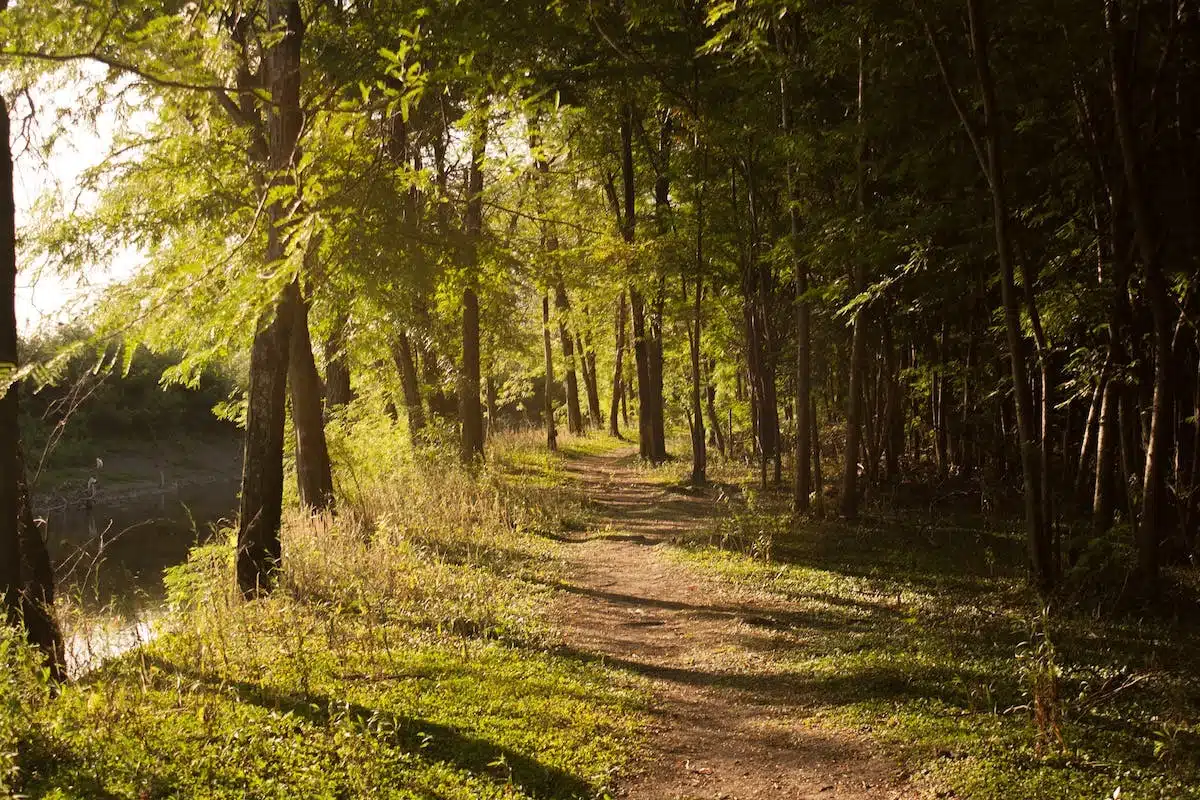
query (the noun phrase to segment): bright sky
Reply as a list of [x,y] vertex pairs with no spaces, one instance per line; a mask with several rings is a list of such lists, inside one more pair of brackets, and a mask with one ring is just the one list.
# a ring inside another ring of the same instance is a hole
[[[78,185],[81,172],[101,162],[111,146],[116,122],[111,116],[101,115],[94,125],[82,124],[65,131],[58,131],[58,108],[70,108],[74,98],[70,88],[51,92],[30,90],[37,110],[31,123],[25,124],[22,118],[30,112],[27,98],[21,97],[10,111],[13,119],[14,189],[19,239],[22,230],[31,220],[31,212],[38,199],[48,193],[58,198],[59,208],[87,208],[96,198],[81,193]],[[19,253],[17,297],[18,328],[25,334],[41,326],[68,321],[82,313],[106,285],[130,274],[142,260],[136,251],[127,250],[116,259],[113,265],[99,264],[88,269],[84,275],[64,277],[36,261],[26,252]],[[61,135],[48,155],[44,152],[45,144],[55,134]]]

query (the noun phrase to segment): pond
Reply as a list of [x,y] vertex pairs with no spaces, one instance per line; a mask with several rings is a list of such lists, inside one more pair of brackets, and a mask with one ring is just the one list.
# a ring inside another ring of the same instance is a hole
[[236,513],[239,480],[231,478],[107,499],[100,497],[90,505],[78,501],[42,512],[50,555],[55,564],[58,594],[78,610],[83,624],[66,623],[68,665],[76,674],[151,637],[155,620],[162,616],[166,597],[163,581],[164,570],[186,561],[190,549],[230,523]]

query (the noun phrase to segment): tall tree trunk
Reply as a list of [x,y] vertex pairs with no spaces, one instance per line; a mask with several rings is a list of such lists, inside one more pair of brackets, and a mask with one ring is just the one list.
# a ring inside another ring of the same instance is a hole
[[1158,234],[1150,199],[1143,185],[1139,152],[1140,144],[1130,96],[1132,61],[1138,44],[1136,31],[1127,26],[1118,0],[1107,0],[1105,8],[1106,23],[1111,37],[1110,59],[1112,96],[1117,136],[1130,208],[1134,225],[1134,237],[1142,263],[1145,280],[1145,293],[1153,316],[1154,344],[1154,372],[1151,420],[1142,482],[1143,500],[1137,535],[1138,567],[1144,590],[1151,595],[1158,590],[1159,553],[1170,451],[1172,401],[1171,396],[1171,305],[1166,278],[1158,251]]
[[[664,384],[663,316],[666,288],[664,275],[660,272],[658,276],[649,321],[650,338],[648,344],[649,368],[648,373],[651,384],[652,413],[651,417],[652,461],[659,463],[666,460]],[[670,173],[672,121],[671,112],[668,108],[662,112],[662,119],[659,131],[658,168],[655,183],[655,218],[658,237],[666,237],[670,232]]]
[[489,373],[484,382],[484,392],[486,400],[486,423],[485,436],[488,440],[499,432],[497,388],[495,378]]
[[708,363],[706,390],[706,412],[708,417],[711,440],[717,447],[719,453],[723,456],[728,456],[726,437],[716,410],[716,387],[713,381],[714,362],[710,359]]
[[628,312],[626,293],[622,290],[617,303],[616,324],[616,341],[612,396],[609,417],[609,434],[614,437],[620,437],[620,429],[618,423],[619,404],[624,396],[623,359],[625,348],[625,341],[626,319]]
[[[577,332],[576,337],[576,345],[584,378],[585,388],[588,404],[590,426],[598,430],[602,428],[603,422],[598,389],[598,381],[595,352],[591,345],[590,334],[587,340]],[[586,307],[583,315],[588,316]]]
[[[1106,361],[1092,393],[1080,448],[1074,483],[1075,495],[1082,506],[1085,502],[1084,490],[1088,483],[1094,483],[1095,470],[1092,466],[1092,459],[1097,447],[1103,401],[1106,395],[1106,388],[1109,381],[1110,361]],[[1087,479],[1092,477],[1093,481]]]
[[335,321],[333,329],[326,341],[324,351],[326,370],[325,390],[326,412],[348,405],[354,397],[352,388],[347,351],[346,330],[349,324],[349,316],[341,313]]
[[775,367],[771,337],[770,314],[772,292],[771,267],[766,260],[759,257],[760,236],[759,213],[759,198],[755,176],[755,165],[751,159],[745,159],[748,235],[744,245],[743,283],[744,309],[747,331],[747,348],[749,375],[754,412],[751,416],[754,432],[759,444],[760,470],[761,483],[765,487],[767,480],[767,464],[775,464],[775,484],[780,482],[778,404]]
[[[33,518],[19,433],[19,384],[12,380],[19,364],[15,295],[17,271],[14,186],[11,150],[9,112],[5,99],[0,95],[0,212],[0,624],[23,625],[29,641],[45,654],[53,680],[65,680],[64,650],[61,635],[53,614],[55,588],[53,570],[41,532]],[[7,0],[0,0],[0,12],[7,8]]]
[[321,408],[320,381],[315,364],[308,327],[308,304],[302,296],[298,281],[294,281],[288,288],[285,303],[293,309],[294,319],[290,345],[288,376],[292,416],[296,435],[296,467],[299,495],[301,506],[317,513],[332,510],[334,499],[330,460],[324,430],[324,421]]
[[[647,340],[645,303],[639,290],[631,285],[629,291],[632,314],[633,344],[637,374],[639,445],[639,457],[652,461],[654,457],[653,410],[654,406],[650,374],[650,354]],[[636,191],[632,143],[634,110],[632,104],[627,103],[624,108],[621,121],[622,161],[622,174],[624,209],[622,224],[622,235],[626,244],[633,244],[636,237]]]
[[400,329],[391,347],[393,360],[401,377],[401,383],[405,401],[407,422],[411,442],[415,446],[420,443],[421,432],[426,423],[422,404],[418,376],[410,339],[407,331]]
[[649,374],[649,351],[646,333],[645,305],[641,294],[636,288],[630,287],[629,291],[632,311],[632,324],[638,400],[639,456],[652,462],[654,458],[653,403],[651,380]]
[[1115,506],[1114,496],[1116,467],[1116,453],[1119,446],[1118,411],[1122,386],[1120,380],[1114,377],[1107,381],[1104,387],[1097,424],[1096,453],[1093,496],[1092,523],[1093,534],[1100,537],[1111,528]]
[[[287,302],[285,291],[276,305],[262,316],[251,348],[246,427],[237,552],[237,584],[244,597],[252,598],[271,590],[281,557],[279,529],[282,511],[284,430],[290,341],[296,312]],[[292,180],[289,168],[298,157],[298,144],[302,121],[300,102],[300,63],[304,27],[299,0],[266,0],[267,28],[284,32],[267,50],[265,61],[267,88],[274,101],[268,105],[269,163],[272,187],[285,185]],[[279,265],[286,258],[287,244],[282,227],[289,214],[281,197],[268,206],[268,236],[266,260],[269,265]]]
[[[852,518],[857,515],[859,502],[858,471],[862,440],[866,362],[866,322],[865,309],[860,305],[854,315],[853,323],[846,419],[846,447],[844,459],[840,512],[844,518]],[[865,118],[866,52],[865,35],[860,35],[857,113],[858,135],[856,207],[860,217],[865,214],[866,148]],[[866,271],[865,254],[858,253],[854,259],[852,286],[856,295],[866,290]]]
[[479,276],[478,249],[482,237],[483,223],[482,213],[483,171],[487,132],[487,119],[481,107],[480,118],[474,125],[470,164],[467,182],[467,204],[464,222],[466,284],[462,294],[462,371],[460,381],[459,399],[461,426],[461,457],[467,463],[483,456],[484,450],[483,411],[480,399],[481,380],[480,357],[480,329],[478,287]]
[[636,371],[627,371],[627,375],[626,379],[622,381],[620,399],[620,406],[622,425],[626,428],[630,427],[628,407],[628,398],[630,391],[630,384],[635,379]]
[[1001,292],[1012,379],[1023,479],[1028,546],[1033,581],[1043,594],[1049,593],[1056,581],[1052,552],[1052,542],[1042,499],[1041,461],[1031,388],[1025,358],[1025,347],[1016,288],[1010,217],[1000,136],[1000,120],[988,51],[988,38],[980,0],[967,0],[972,54],[974,58],[978,90],[983,110],[982,131],[978,129],[960,98],[944,54],[932,27],[922,13],[922,20],[951,101],[969,138],[991,191],[993,222],[1001,280]]
[[[810,344],[811,308],[808,300],[809,282],[808,266],[799,251],[801,229],[800,206],[800,183],[796,163],[788,162],[789,238],[795,278],[795,333],[796,337],[795,394],[794,400],[796,411],[795,463],[793,493],[793,509],[797,514],[808,513],[812,491],[811,454],[811,441],[807,432],[810,426],[811,363]],[[789,81],[786,76],[781,79],[782,126],[785,136],[790,136],[794,126],[792,116]]]
[[702,379],[700,363],[700,350],[702,327],[702,304],[703,286],[701,278],[696,279],[690,347],[692,375],[691,400],[691,415],[693,420],[691,433],[693,454],[691,483],[698,485],[707,482],[706,472],[707,462],[706,440],[704,416],[701,401],[701,391]]
[[[696,278],[694,290],[693,318],[689,332],[692,379],[691,393],[692,441],[692,471],[691,482],[698,485],[706,482],[707,455],[704,417],[701,401],[702,384],[701,363],[702,309],[704,260],[704,215],[703,190],[704,176],[703,171],[695,193],[696,223],[695,256]],[[706,153],[701,162],[706,166]]]
[[658,464],[667,459],[665,440],[665,410],[663,386],[664,378],[663,339],[663,312],[665,296],[663,281],[660,276],[653,301],[650,305],[647,320],[647,349],[648,373],[651,403],[649,416],[652,452],[651,461]]
[[[19,490],[18,453],[20,438],[18,423],[18,385],[10,382],[18,368],[18,338],[15,300],[17,272],[15,210],[9,112],[5,97],[0,93],[0,172],[0,594],[5,620],[10,626],[20,624],[21,581],[18,494]],[[0,0],[0,12],[7,7],[7,0]]]
[[554,388],[555,384],[553,362],[553,352],[550,329],[551,322],[550,315],[550,300],[548,292],[542,299],[542,309],[545,385],[545,420],[547,443],[548,449],[553,452],[557,450],[557,437],[556,424],[554,416]]
[[1026,366],[1013,260],[1009,212],[999,128],[999,115],[988,53],[988,38],[981,12],[981,0],[968,0],[972,42],[984,114],[984,133],[986,152],[986,170],[992,192],[994,228],[1001,271],[1001,291],[1004,308],[1016,408],[1017,426],[1020,445],[1031,565],[1035,583],[1043,593],[1048,593],[1055,584],[1050,534],[1044,512],[1042,467],[1035,427],[1032,394]]
[[882,332],[882,347],[884,351],[885,391],[883,430],[884,465],[886,481],[893,482],[899,478],[899,459],[904,446],[902,415],[902,396],[899,385],[897,356],[890,319],[885,319]]
[[824,487],[821,460],[819,423],[817,413],[817,401],[815,394],[811,397],[811,408],[809,417],[811,437],[811,449],[813,460],[813,481],[815,501],[812,511],[819,518],[824,516]]
[[583,419],[579,396],[576,359],[571,333],[567,324],[567,319],[570,309],[569,300],[563,283],[560,279],[555,285],[555,307],[557,312],[559,336],[564,359],[566,401],[568,413],[568,430],[573,435],[581,435],[583,431]]

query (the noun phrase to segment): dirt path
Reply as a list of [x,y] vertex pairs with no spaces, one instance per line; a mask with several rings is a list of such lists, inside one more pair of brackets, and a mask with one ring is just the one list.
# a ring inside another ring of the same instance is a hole
[[645,481],[627,450],[613,455],[581,457],[566,464],[601,516],[598,528],[572,538],[568,550],[573,570],[571,584],[565,585],[561,613],[567,643],[583,654],[651,678],[656,703],[650,754],[622,784],[619,796],[645,800],[745,800],[749,798],[913,798],[898,767],[862,736],[826,732],[807,725],[801,700],[771,663],[772,631],[769,623],[789,610],[778,601],[740,597],[664,555],[665,542],[711,521],[719,510],[710,499],[673,492]]

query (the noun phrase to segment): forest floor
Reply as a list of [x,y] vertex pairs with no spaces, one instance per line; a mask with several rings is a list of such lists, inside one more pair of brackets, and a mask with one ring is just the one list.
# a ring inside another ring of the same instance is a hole
[[665,549],[714,525],[722,511],[712,492],[694,492],[653,482],[628,448],[609,453],[584,455],[568,460],[563,467],[589,501],[592,529],[566,537],[571,582],[563,584],[559,612],[564,638],[579,657],[599,660],[650,679],[654,698],[649,749],[620,788],[620,797],[650,800],[694,798],[895,798],[912,796],[903,769],[864,734],[811,726],[800,699],[773,658],[776,625],[802,614],[801,608],[783,599],[721,585],[695,567],[670,559]]
[[[629,445],[598,436],[565,440],[559,454],[548,454],[537,431],[496,438],[483,468],[464,470],[453,456],[412,459],[404,450],[406,433],[381,414],[335,432],[343,511],[335,520],[288,512],[282,529],[285,568],[276,592],[248,604],[232,593],[234,538],[224,530],[164,576],[170,611],[158,637],[51,693],[35,657],[0,633],[0,796],[291,800],[297,797],[376,797],[400,800],[749,800],[771,798],[1041,800],[1200,800],[1200,627],[1197,594],[1179,574],[1177,614],[1118,608],[1102,594],[1047,613],[1027,585],[1019,523],[1002,509],[985,515],[958,487],[916,482],[876,487],[856,521],[792,517],[785,488],[762,488],[744,463],[714,459],[704,488],[686,487],[686,459],[651,468],[638,462]],[[1115,539],[1112,550],[1087,554],[1118,589],[1126,552]]]

